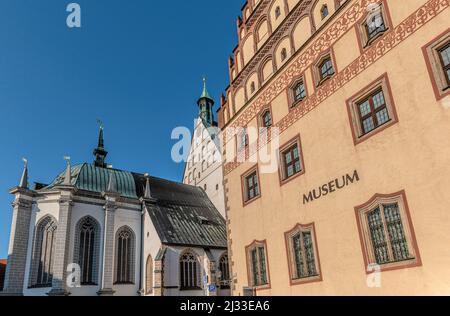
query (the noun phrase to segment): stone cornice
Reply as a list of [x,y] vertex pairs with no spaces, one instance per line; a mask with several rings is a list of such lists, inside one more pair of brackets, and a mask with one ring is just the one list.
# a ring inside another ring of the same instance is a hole
[[12,207],[15,208],[24,208],[31,209],[32,203],[31,201],[22,199],[17,199],[13,202],[12,203]]
[[9,191],[10,194],[20,194],[25,196],[32,197],[34,196],[36,192],[35,191],[24,188],[18,187],[13,187],[15,188],[11,188]]

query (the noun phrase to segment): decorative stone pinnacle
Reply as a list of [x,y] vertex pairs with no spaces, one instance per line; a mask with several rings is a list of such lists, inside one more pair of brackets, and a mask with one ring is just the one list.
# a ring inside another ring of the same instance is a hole
[[28,161],[26,158],[22,158],[23,163],[24,161],[24,166],[23,171],[19,185],[19,187],[24,189],[28,189]]

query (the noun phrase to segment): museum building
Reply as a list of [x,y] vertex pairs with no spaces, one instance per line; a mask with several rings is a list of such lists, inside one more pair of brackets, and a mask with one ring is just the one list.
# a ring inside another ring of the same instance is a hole
[[[450,1],[446,0],[341,0],[249,0],[243,5],[241,17],[237,19],[238,44],[229,60],[230,83],[222,100],[218,120],[222,132],[224,185],[233,295],[424,295],[450,294],[450,235],[450,176]],[[277,168],[270,170],[261,155],[272,151]]]

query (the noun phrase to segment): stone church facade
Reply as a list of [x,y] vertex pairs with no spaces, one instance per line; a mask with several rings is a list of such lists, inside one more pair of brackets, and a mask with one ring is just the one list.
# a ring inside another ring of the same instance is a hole
[[103,131],[101,127],[98,146],[94,151],[95,162],[71,166],[69,161],[67,167],[50,185],[38,184],[31,190],[28,181],[28,167],[25,163],[24,171],[19,185],[10,191],[14,196],[12,225],[4,288],[0,295],[53,296],[69,295],[80,296],[112,295],[125,296],[212,296],[229,294],[227,278],[229,278],[225,221],[201,188],[173,182],[141,174],[110,168],[106,163],[107,153],[104,148]]

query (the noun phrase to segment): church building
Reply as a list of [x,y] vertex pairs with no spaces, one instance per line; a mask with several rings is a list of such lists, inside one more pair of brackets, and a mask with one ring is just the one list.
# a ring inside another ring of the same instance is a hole
[[98,147],[94,151],[95,159],[93,163],[71,165],[68,157],[66,169],[48,185],[36,184],[32,190],[29,186],[27,161],[19,185],[10,191],[14,196],[12,225],[4,288],[0,295],[53,296],[86,296],[107,295],[130,296],[212,296],[229,294],[229,281],[226,228],[225,221],[202,188],[173,182],[143,174],[114,169],[106,163],[107,152],[104,147],[103,126],[99,133]]

